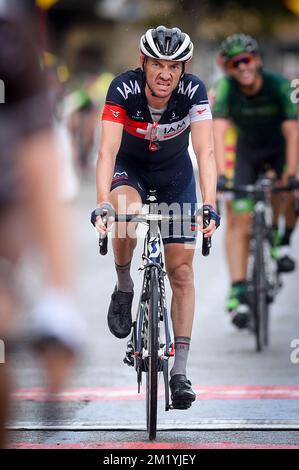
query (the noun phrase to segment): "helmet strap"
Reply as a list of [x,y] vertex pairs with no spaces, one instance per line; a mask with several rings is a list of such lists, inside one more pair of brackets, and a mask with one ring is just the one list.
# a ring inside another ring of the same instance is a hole
[[144,65],[147,59],[147,58],[145,55],[142,63],[142,69],[145,74],[145,72]]
[[145,80],[148,87],[153,97],[157,97],[157,96],[152,89],[148,83],[146,78],[146,74],[144,65],[147,59],[147,58],[145,55],[142,65],[142,69],[144,73],[145,77]]
[[146,83],[150,91],[152,96],[154,97],[158,97],[153,90],[149,85],[146,79]]

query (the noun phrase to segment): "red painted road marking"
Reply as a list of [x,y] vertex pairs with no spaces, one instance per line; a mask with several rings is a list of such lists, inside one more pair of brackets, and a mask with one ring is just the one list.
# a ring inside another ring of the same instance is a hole
[[[87,387],[66,389],[62,392],[58,394],[48,395],[47,390],[43,388],[21,388],[12,393],[11,398],[18,401],[67,401],[71,402],[82,401],[114,401],[141,400],[145,400],[145,391],[138,395],[136,386],[130,387]],[[197,395],[197,400],[214,400],[247,399],[299,399],[299,386],[203,386],[198,385],[193,387]],[[160,397],[164,395],[163,386],[159,390]]]
[[295,449],[299,450],[299,445],[277,444],[266,444],[239,443],[231,442],[209,443],[198,443],[190,444],[182,442],[181,443],[161,442],[155,442],[153,443],[145,441],[146,442],[109,442],[97,443],[93,442],[71,443],[44,444],[27,442],[15,443],[10,443],[8,446],[9,449]]

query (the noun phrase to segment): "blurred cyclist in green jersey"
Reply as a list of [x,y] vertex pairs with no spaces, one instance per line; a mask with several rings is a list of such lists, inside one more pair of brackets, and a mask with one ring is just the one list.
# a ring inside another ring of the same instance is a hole
[[[254,183],[261,173],[266,173],[278,181],[295,186],[295,178],[298,162],[298,130],[296,105],[290,99],[291,93],[290,82],[282,76],[264,70],[257,41],[249,35],[241,34],[234,34],[223,41],[220,48],[219,61],[226,75],[217,82],[213,88],[213,107],[215,150],[218,169],[218,188],[224,187],[227,182],[225,175],[225,135],[232,123],[236,127],[238,136],[237,140],[234,186]],[[233,204],[236,222],[227,228],[229,241],[227,250],[228,262],[232,283],[226,309],[231,313],[233,323],[240,328],[248,326],[249,308],[246,292],[246,276],[248,253],[250,215],[252,207],[252,200],[235,196]],[[294,208],[294,197],[292,193],[273,198],[274,219],[273,234],[273,257],[277,258],[279,272],[289,272],[295,269],[295,263],[290,254],[290,238],[296,223]],[[278,232],[278,217],[283,212],[285,219],[284,233]]]

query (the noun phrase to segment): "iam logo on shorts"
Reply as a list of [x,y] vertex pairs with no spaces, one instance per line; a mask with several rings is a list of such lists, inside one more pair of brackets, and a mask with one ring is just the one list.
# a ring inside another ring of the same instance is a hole
[[128,179],[128,175],[127,172],[123,171],[124,172],[115,172],[115,174],[113,176],[113,181],[116,181],[120,179]]

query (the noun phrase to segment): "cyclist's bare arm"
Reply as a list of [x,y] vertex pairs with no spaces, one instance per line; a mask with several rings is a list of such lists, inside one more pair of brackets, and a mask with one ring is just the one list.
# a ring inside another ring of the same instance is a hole
[[295,120],[285,120],[282,124],[282,130],[285,138],[286,144],[286,155],[287,171],[288,175],[296,175],[297,171],[298,160],[299,150],[299,139],[298,122]]
[[109,196],[116,156],[119,150],[121,142],[123,130],[123,124],[107,121],[102,121],[101,137],[96,172],[97,198],[97,204],[109,201]]
[[[213,137],[212,120],[205,120],[191,123],[191,136],[193,148],[197,159],[199,170],[199,179],[203,202],[205,204],[211,204],[215,209],[216,199],[216,189],[217,175],[215,158],[214,153]],[[215,221],[211,220],[210,224],[207,228],[203,230],[206,235],[210,237],[215,230]]]
[[[109,202],[109,196],[113,174],[116,156],[119,150],[122,138],[123,128],[123,124],[103,120],[101,126],[101,137],[98,157],[96,169],[97,202],[98,206],[103,203]],[[98,218],[96,226],[100,233],[104,233],[106,231],[105,227],[102,223],[100,218]]]
[[226,167],[225,146],[225,137],[227,132],[231,125],[230,121],[227,119],[219,118],[215,118],[213,121],[214,145],[215,153],[217,168],[218,175],[226,175]]

